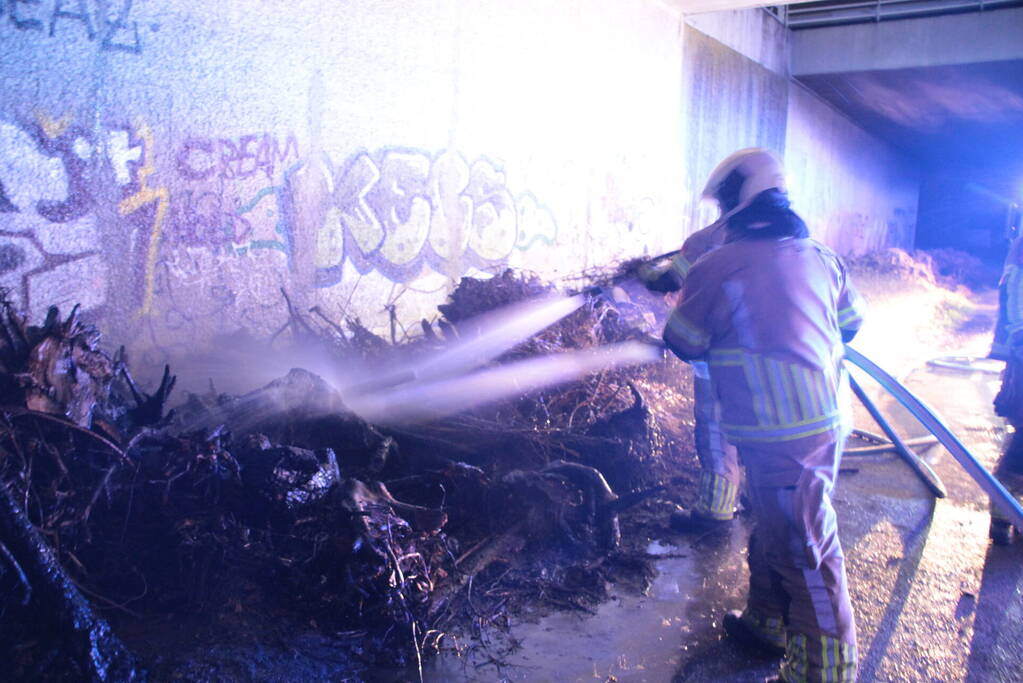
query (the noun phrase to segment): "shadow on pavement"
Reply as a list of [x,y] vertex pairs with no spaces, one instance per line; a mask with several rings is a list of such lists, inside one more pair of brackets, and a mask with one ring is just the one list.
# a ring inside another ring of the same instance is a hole
[[1023,559],[1023,544],[1007,547],[989,545],[978,595],[964,594],[956,614],[957,618],[964,618],[975,612],[973,637],[971,642],[966,683],[990,683],[994,681],[1013,681],[1020,680],[1023,657]]
[[894,584],[886,602],[886,607],[877,629],[865,653],[861,651],[859,667],[859,681],[873,681],[879,665],[887,652],[893,635],[905,608],[909,596],[921,561],[934,517],[935,499],[932,498],[927,515],[919,518],[917,524],[910,528],[900,527],[900,533],[903,549],[903,557]]

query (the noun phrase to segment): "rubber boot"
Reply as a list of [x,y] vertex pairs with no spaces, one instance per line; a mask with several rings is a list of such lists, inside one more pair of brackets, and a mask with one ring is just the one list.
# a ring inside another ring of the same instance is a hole
[[[1020,532],[1004,514],[1001,510],[992,503],[990,509],[990,517],[989,536],[995,545],[1006,546],[1012,544]],[[1023,489],[1023,476],[1012,467],[1018,463],[1018,455],[1010,452],[1005,454],[996,471],[996,475],[1013,495],[1017,502],[1023,503],[1023,496],[1019,494]],[[1014,455],[1017,459],[1016,463],[1008,463],[1009,455]]]
[[725,614],[722,621],[726,634],[745,647],[754,650],[771,657],[781,658],[786,652],[786,634],[780,619],[758,619],[736,609]]
[[731,528],[732,519],[720,520],[705,516],[694,510],[679,510],[671,514],[669,522],[671,528],[680,533],[700,533],[727,534]]
[[1014,526],[1008,520],[992,517],[989,529],[989,536],[995,545],[1006,546],[1011,545],[1014,541],[1018,533]]

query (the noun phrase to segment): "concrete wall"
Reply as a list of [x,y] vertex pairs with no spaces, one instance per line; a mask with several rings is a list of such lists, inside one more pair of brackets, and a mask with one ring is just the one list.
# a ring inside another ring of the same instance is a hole
[[794,207],[805,219],[813,236],[844,254],[860,254],[888,247],[912,248],[914,242],[920,181],[920,173],[915,163],[861,129],[804,87],[793,81],[789,85],[785,154],[790,196]]
[[[459,277],[512,265],[555,279],[627,256],[664,252],[711,217],[691,200],[713,164],[738,147],[756,144],[798,155],[839,159],[860,153],[833,124],[831,138],[812,135],[813,119],[794,119],[814,145],[793,144],[787,81],[779,71],[785,48],[763,40],[778,28],[754,9],[731,24],[702,18],[702,25],[769,65],[770,69],[687,26],[672,6],[656,0],[563,0],[399,2],[381,0],[197,3],[168,0],[17,0],[0,5],[0,281],[38,321],[49,304],[82,304],[114,341],[169,352],[193,349],[219,333],[245,327],[265,334],[287,321],[281,288],[303,309],[317,304],[334,319],[353,314],[375,329],[387,329],[388,306],[405,325],[430,316]],[[818,198],[825,216],[835,208]]]
[[188,349],[198,339],[242,325],[272,331],[286,320],[279,289],[284,286],[301,307],[319,304],[335,319],[344,311],[383,327],[389,303],[406,322],[431,313],[458,276],[511,264],[553,277],[667,244],[659,227],[681,210],[681,18],[659,3],[640,0],[382,2],[378,0],[209,3],[45,0],[4,3],[0,23],[0,76],[5,91],[0,115],[0,177],[9,209],[0,215],[2,280],[38,319],[50,303],[80,303],[106,320],[104,327],[117,338]]
[[732,9],[698,14],[686,14],[685,21],[687,25],[745,57],[768,69],[784,76],[788,76],[790,57],[790,41],[789,32],[779,20],[766,11],[745,9],[743,10]]
[[699,202],[699,196],[711,171],[723,159],[736,150],[748,147],[763,147],[773,150],[780,156],[784,154],[787,101],[787,79],[687,25],[685,35],[685,101],[683,107],[686,135],[685,163],[686,183],[683,194],[690,202],[684,215],[683,229],[686,235],[716,219],[718,212],[715,203]]
[[686,16],[685,44],[686,196],[692,201],[684,215],[686,234],[716,218],[716,207],[694,202],[715,163],[737,149],[758,145],[773,150],[785,159],[793,206],[806,220],[814,236],[844,254],[856,254],[892,246],[908,248],[913,245],[921,174],[912,161],[868,133],[787,76],[788,36],[779,22],[766,12],[745,10]]

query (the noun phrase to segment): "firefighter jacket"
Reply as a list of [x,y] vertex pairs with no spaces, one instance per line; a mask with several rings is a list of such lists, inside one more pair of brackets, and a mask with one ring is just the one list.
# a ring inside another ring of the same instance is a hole
[[663,335],[673,353],[686,360],[707,360],[716,395],[722,406],[721,430],[732,444],[785,442],[835,431],[847,422],[848,410],[843,410],[845,374],[842,367],[843,341],[849,341],[862,324],[864,304],[848,278],[843,262],[828,247],[808,238],[742,239],[727,243],[698,260],[689,271],[679,304],[671,312]]
[[1011,242],[999,284],[999,298],[998,315],[990,357],[1008,360],[1013,346],[1020,346],[1023,341],[1023,271],[1023,237],[1019,237]]
[[1023,428],[1023,237],[1017,237],[1010,245],[999,286],[999,298],[998,315],[990,357],[1006,361],[1000,389],[994,400],[995,414],[1005,418],[1018,431]]

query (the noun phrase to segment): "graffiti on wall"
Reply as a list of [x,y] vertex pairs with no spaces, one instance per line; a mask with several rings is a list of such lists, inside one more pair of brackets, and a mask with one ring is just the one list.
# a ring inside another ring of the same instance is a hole
[[268,133],[242,135],[236,140],[225,138],[216,139],[206,138],[189,138],[180,146],[175,159],[177,172],[181,177],[191,181],[201,181],[213,178],[226,180],[245,179],[262,172],[267,181],[272,181],[278,168],[290,158],[298,159],[298,146],[294,135],[287,135],[283,141]]
[[[176,329],[189,338],[212,325],[248,324],[264,329],[281,314],[277,293],[280,286],[337,287],[349,270],[358,277],[373,272],[394,283],[410,284],[505,266],[516,254],[556,244],[557,228],[552,212],[527,192],[512,193],[502,167],[483,157],[470,162],[454,150],[431,154],[419,150],[390,148],[353,154],[339,166],[320,156],[318,165],[302,157],[295,135],[264,132],[211,138],[189,137],[176,144],[161,143],[145,120],[83,128],[70,113],[54,116],[37,111],[32,121],[0,122],[0,282],[35,319],[51,304],[73,305],[130,320],[146,319],[161,329]],[[310,194],[300,183],[309,181],[308,169],[322,167],[323,192]],[[299,244],[311,269],[301,279],[297,265]],[[322,211],[303,211],[308,202],[322,203]]]
[[[340,285],[348,271],[358,279],[372,272],[391,282],[415,287],[434,272],[450,278],[477,268],[505,265],[515,253],[554,244],[558,231],[552,213],[528,193],[511,194],[500,168],[485,158],[469,163],[457,152],[433,154],[415,150],[386,148],[375,153],[358,152],[336,167],[325,155],[302,155],[294,136],[256,133],[229,138],[188,138],[175,148],[172,167],[175,181],[157,262],[155,290],[160,328],[188,340],[212,330],[228,331],[237,322],[254,329],[276,329],[282,325],[279,287],[306,282],[324,290]],[[298,248],[309,250],[312,282],[303,278],[296,264]],[[304,231],[303,241],[296,241],[297,232]]]
[[[33,33],[55,39],[68,40],[78,40],[84,38],[97,45],[99,50],[142,54],[143,48],[139,23],[133,16],[133,0],[45,0],[7,0],[0,9],[0,16],[8,29]],[[152,25],[149,29],[155,31],[159,27]]]
[[422,274],[425,266],[441,274],[459,276],[473,268],[485,269],[505,263],[516,250],[525,251],[538,245],[553,245],[558,230],[552,213],[527,192],[514,196],[506,184],[504,171],[484,157],[469,163],[457,152],[445,151],[433,157],[421,151],[404,149],[383,149],[374,154],[360,151],[335,171],[333,204],[317,238],[317,286],[327,288],[339,282],[347,261],[361,274],[376,270],[393,282],[407,282]]
[[[168,153],[155,163],[168,186],[167,207],[162,225],[155,214],[152,221],[159,242],[148,255],[145,284],[154,304],[144,309],[146,324],[161,347],[170,339],[192,340],[215,331],[231,330],[240,324],[255,329],[267,329],[280,323],[279,287],[289,287],[293,268],[293,225],[287,214],[286,177],[302,165],[295,136],[261,132],[236,136],[201,137],[193,135],[163,147]],[[129,208],[125,199],[120,206],[122,210]]]
[[174,166],[178,181],[171,202],[171,214],[165,240],[167,250],[178,248],[210,250],[221,256],[243,256],[259,250],[272,250],[284,255],[288,269],[293,265],[293,226],[286,213],[286,178],[302,166],[295,136],[291,134],[280,137],[265,132],[243,135],[237,138],[186,138],[175,151]]
[[[473,268],[488,268],[506,263],[513,252],[554,243],[557,228],[552,213],[526,192],[514,197],[506,185],[504,171],[483,157],[469,164],[459,153],[446,151],[434,156],[418,150],[387,148],[374,153],[356,152],[344,164],[326,169],[329,192],[324,220],[315,236],[316,286],[323,288],[339,284],[345,267],[354,267],[360,274],[377,271],[393,282],[408,282],[422,275],[426,266],[441,274],[458,276]],[[293,267],[296,201],[292,180],[305,165],[294,135],[276,136],[266,132],[233,138],[189,138],[180,145],[174,159],[180,187],[173,197],[167,244],[241,256],[256,250],[271,249],[283,253]]]
[[130,216],[149,205],[153,205],[151,224],[145,232],[148,237],[144,252],[144,270],[141,313],[146,314],[151,312],[153,302],[155,269],[161,238],[163,224],[169,204],[169,193],[166,187],[151,188],[149,179],[155,170],[154,155],[154,137],[150,127],[141,120],[136,123],[136,132],[144,144],[143,161],[137,172],[137,188],[135,192],[121,200],[117,208],[120,216]]
[[[77,302],[90,309],[104,304],[111,253],[104,253],[103,237],[97,213],[103,186],[115,197],[134,192],[133,161],[145,155],[146,143],[138,140],[127,126],[111,126],[102,130],[103,140],[97,140],[94,134],[75,124],[70,113],[54,118],[37,111],[34,121],[24,125],[0,122],[0,285],[13,292],[25,309],[37,312],[48,303]],[[129,234],[125,244],[126,251],[153,249],[150,231],[144,230],[144,234]],[[144,268],[145,261],[123,253],[120,266]],[[125,229],[133,230],[136,208],[125,212]],[[99,182],[99,168],[110,170],[113,177],[103,176],[104,182]]]

